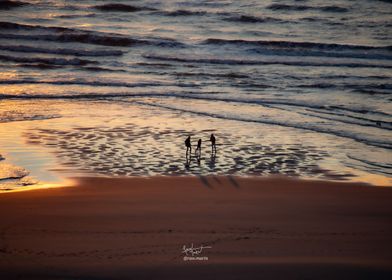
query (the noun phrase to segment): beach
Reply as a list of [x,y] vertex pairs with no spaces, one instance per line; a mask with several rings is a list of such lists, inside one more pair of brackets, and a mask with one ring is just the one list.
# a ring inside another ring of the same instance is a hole
[[11,0],[0,2],[0,279],[226,279],[392,279],[392,46],[390,1],[322,1],[272,0],[262,1],[158,0],[106,1]]
[[[283,177],[247,178],[227,176],[202,176],[196,177],[107,178],[93,177],[74,178],[68,187],[4,193],[0,197],[0,218],[1,222],[0,249],[0,278],[5,279],[233,279],[388,279],[392,272],[392,209],[391,205],[392,189],[357,183],[339,183],[319,181],[307,181]],[[204,260],[184,260],[183,246],[190,248],[206,246],[199,255]]]

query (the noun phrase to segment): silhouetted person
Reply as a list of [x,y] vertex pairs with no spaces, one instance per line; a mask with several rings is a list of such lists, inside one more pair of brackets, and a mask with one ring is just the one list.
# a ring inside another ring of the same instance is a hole
[[195,151],[195,154],[199,159],[201,155],[201,147],[202,141],[200,138],[198,141],[197,147]]
[[191,154],[191,140],[189,135],[185,141],[185,145],[187,149],[186,152],[187,155],[188,153],[188,149]]
[[215,134],[211,134],[210,139],[211,143],[212,153],[213,153],[215,152],[216,154],[216,139],[214,135]]

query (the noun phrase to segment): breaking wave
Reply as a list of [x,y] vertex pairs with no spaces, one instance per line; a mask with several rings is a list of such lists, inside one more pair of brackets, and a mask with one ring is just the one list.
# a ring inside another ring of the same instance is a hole
[[0,60],[9,62],[26,63],[34,63],[52,65],[80,65],[93,64],[97,64],[98,62],[90,60],[75,58],[70,59],[62,58],[52,58],[40,57],[42,58],[36,57],[22,57],[18,56],[0,55]]
[[135,6],[125,4],[115,3],[107,3],[109,4],[105,4],[93,6],[93,8],[97,9],[101,11],[108,12],[136,12],[146,10],[155,10],[155,9],[147,7]]
[[307,61],[301,60],[293,61],[289,61],[285,59],[279,60],[265,60],[243,59],[237,59],[197,58],[193,58],[173,56],[151,55],[143,55],[144,58],[165,61],[169,61],[187,63],[217,64],[226,65],[281,65],[292,66],[315,67],[347,67],[356,68],[360,67],[367,68],[382,68],[391,69],[392,65],[374,64],[369,63],[351,62],[338,62],[324,61],[326,62],[318,61]]
[[344,13],[348,12],[349,10],[348,9],[344,7],[334,6],[323,6],[319,7],[304,5],[299,5],[279,4],[272,4],[267,7],[267,8],[271,10],[278,11],[299,11],[314,10],[318,10],[323,12]]
[[31,53],[35,53],[58,54],[63,55],[86,56],[120,56],[125,52],[118,50],[90,50],[70,48],[60,48],[54,49],[48,48],[36,47],[21,45],[0,45],[0,50],[10,51],[15,52]]
[[0,22],[0,30],[13,30],[13,29],[25,31],[39,31],[45,34],[26,34],[4,33],[0,34],[1,38],[10,39],[39,40],[61,42],[71,42],[84,43],[108,46],[124,46],[122,47],[140,45],[152,45],[164,47],[181,47],[183,44],[172,39],[161,38],[147,39],[140,39],[130,38],[124,35],[119,34],[85,30],[61,27],[54,27],[52,26],[48,27],[37,25],[32,25],[20,24],[9,22]]
[[14,8],[24,6],[29,4],[25,2],[18,1],[2,0],[4,1],[0,1],[0,10],[6,10]]

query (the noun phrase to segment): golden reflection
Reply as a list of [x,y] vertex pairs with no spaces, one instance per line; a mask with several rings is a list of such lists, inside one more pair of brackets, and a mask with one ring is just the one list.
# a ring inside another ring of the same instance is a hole
[[[154,107],[148,107],[135,103],[116,104],[103,101],[91,102],[82,101],[74,102],[58,100],[42,100],[38,102],[27,100],[0,101],[0,117],[8,116],[12,119],[14,113],[21,121],[26,114],[26,117],[33,115],[44,118],[33,121],[28,118],[23,121],[4,122],[0,126],[0,152],[6,159],[3,163],[9,163],[26,168],[39,183],[27,186],[21,186],[9,191],[0,191],[4,193],[40,189],[47,189],[74,185],[72,181],[64,180],[53,170],[69,170],[76,167],[63,166],[58,152],[65,152],[71,150],[78,152],[83,148],[83,143],[88,143],[89,148],[105,140],[109,150],[115,151],[124,151],[123,157],[138,157],[145,160],[144,164],[150,164],[151,157],[147,156],[142,157],[135,148],[142,142],[143,150],[147,154],[146,147],[154,151],[159,151],[159,144],[164,143],[166,152],[172,156],[182,153],[183,143],[183,133],[190,131],[198,131],[198,137],[201,131],[212,128],[219,130],[218,138],[224,134],[229,136],[228,140],[234,140],[243,135],[251,135],[247,139],[250,145],[260,143],[265,147],[273,147],[277,144],[281,145],[285,153],[285,147],[301,142],[307,147],[314,145],[322,146],[324,150],[336,151],[336,142],[340,139],[332,136],[307,132],[303,132],[299,140],[293,129],[248,123],[224,120],[213,118],[194,118],[191,114],[184,118],[184,114],[168,110],[161,110]],[[355,182],[368,183],[377,186],[392,186],[391,178],[382,175],[372,174],[343,166],[337,155],[332,155],[320,166],[330,170],[338,170],[342,173],[353,174],[348,180]],[[64,132],[78,132],[81,137],[77,138],[73,142],[65,138],[61,139],[53,144],[49,138],[54,137],[50,133],[36,134],[40,129]],[[249,106],[252,113],[262,116],[272,115],[277,118],[269,108],[258,109],[254,106]],[[167,102],[154,98],[141,98],[140,101],[146,103],[171,105]],[[230,105],[221,104],[220,111],[229,113],[242,108]],[[89,140],[89,134],[83,132],[85,127],[92,127],[92,134],[101,138],[97,140]],[[75,155],[72,164],[87,165],[80,156],[80,152]],[[194,110],[210,104],[200,101],[191,103]],[[109,155],[102,160],[93,162],[99,164],[104,164],[112,159]],[[156,135],[164,142],[157,141],[152,135],[152,131],[164,132]],[[26,136],[27,132],[42,137],[33,139]],[[113,127],[120,129],[115,132],[104,132]],[[122,150],[123,145],[133,143],[129,148]],[[44,119],[54,115],[60,115],[60,118]],[[136,139],[131,138],[133,132],[138,135]],[[172,131],[184,131],[173,135]],[[68,143],[72,143],[72,149],[69,149]],[[313,179],[307,177],[300,174],[302,178]],[[51,145],[44,146],[45,141]],[[228,154],[229,158],[236,154]],[[220,154],[221,159],[226,155]],[[90,154],[89,159],[94,155]]]
[[9,193],[13,193],[17,192],[26,191],[40,190],[58,188],[68,187],[72,187],[76,186],[76,181],[72,179],[67,179],[63,181],[65,182],[57,183],[51,183],[41,182],[33,185],[25,186],[19,186],[16,188],[12,188],[5,190],[1,190],[0,188],[0,195],[3,195]]
[[356,181],[364,182],[367,183],[371,184],[375,186],[384,187],[392,187],[392,179],[387,177],[375,174],[362,174]]
[[14,78],[19,76],[19,73],[16,71],[12,72],[0,72],[0,79],[4,80]]

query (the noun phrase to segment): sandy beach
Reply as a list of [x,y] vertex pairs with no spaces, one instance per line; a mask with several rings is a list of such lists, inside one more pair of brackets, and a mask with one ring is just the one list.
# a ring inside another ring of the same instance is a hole
[[[282,279],[389,279],[392,272],[392,189],[353,183],[337,183],[317,181],[306,181],[284,178],[245,178],[226,176],[194,177],[108,178],[90,177],[74,179],[76,185],[68,187],[0,194],[0,279]],[[206,247],[197,256],[204,260],[184,260],[183,246],[190,248]]]

